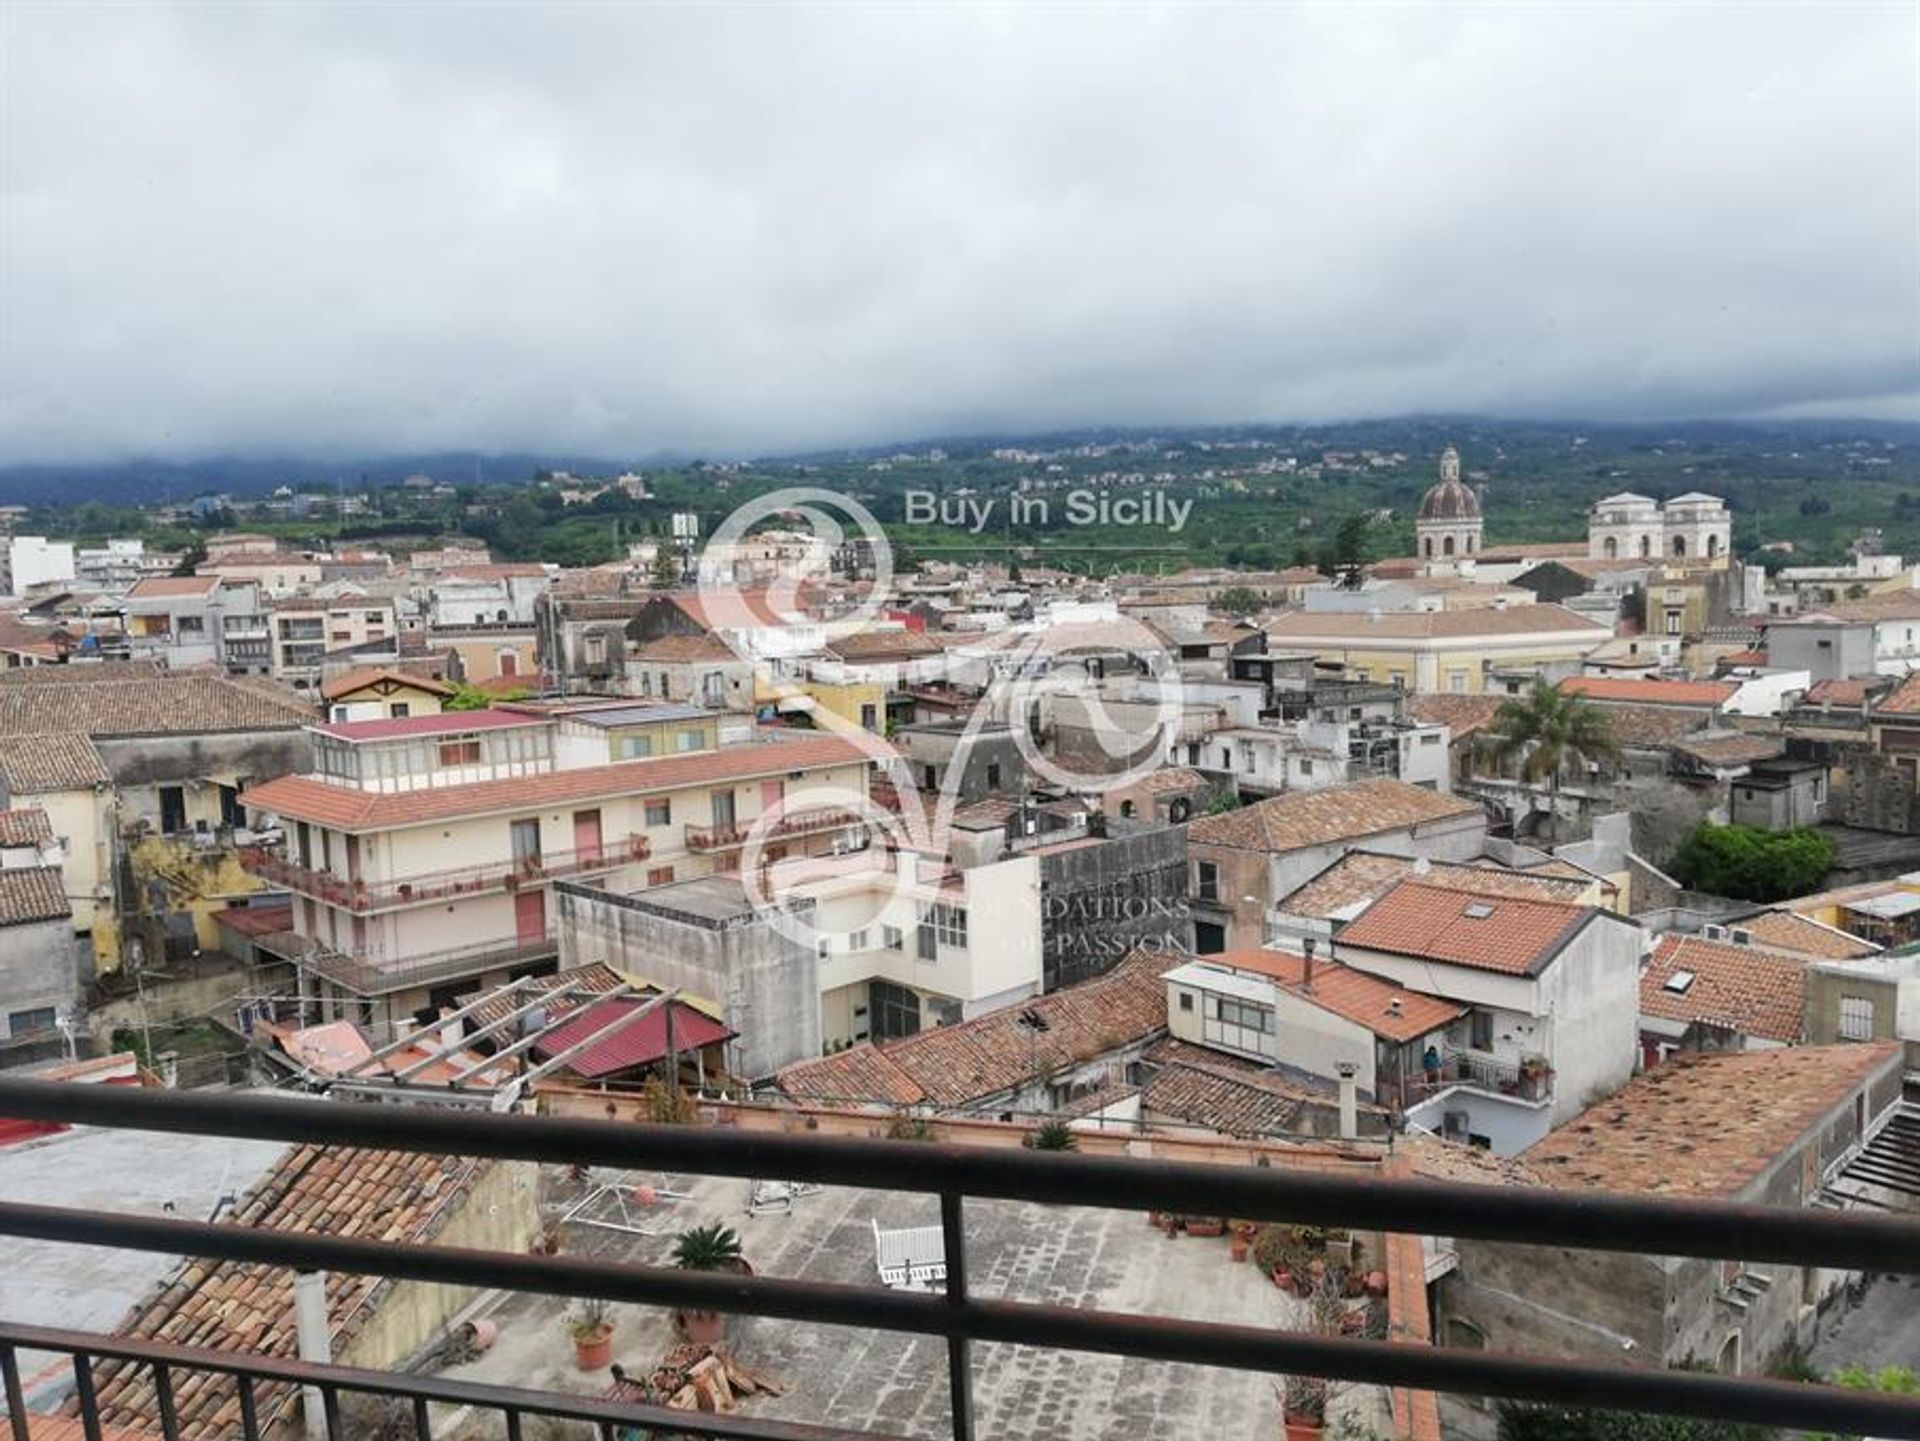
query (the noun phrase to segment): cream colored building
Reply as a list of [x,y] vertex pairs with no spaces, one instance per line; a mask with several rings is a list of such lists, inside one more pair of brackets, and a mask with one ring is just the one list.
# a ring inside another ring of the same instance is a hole
[[1312,652],[1320,661],[1341,663],[1352,674],[1415,692],[1508,693],[1521,689],[1526,677],[1575,673],[1584,657],[1611,637],[1611,628],[1558,605],[1540,604],[1429,612],[1291,613],[1267,622],[1264,627],[1274,649]]
[[753,825],[771,811],[777,828],[760,857],[767,862],[849,843],[850,799],[866,795],[867,760],[849,744],[831,737],[762,735],[716,748],[714,719],[685,708],[653,725],[644,717],[590,707],[575,715],[503,709],[314,727],[314,772],[270,781],[244,795],[250,811],[275,817],[286,829],[286,853],[257,859],[259,874],[293,891],[304,993],[323,1015],[390,1021],[443,1004],[460,994],[550,966],[556,953],[550,887],[555,878],[592,879],[624,892],[739,868]]

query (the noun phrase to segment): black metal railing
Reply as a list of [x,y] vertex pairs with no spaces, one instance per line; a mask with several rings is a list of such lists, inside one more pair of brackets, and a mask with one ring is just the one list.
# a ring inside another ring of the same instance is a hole
[[[678,1126],[466,1113],[422,1108],[0,1081],[0,1116],[142,1130],[738,1177],[779,1176],[793,1181],[933,1194],[941,1201],[947,1284],[944,1297],[769,1277],[693,1272],[580,1257],[530,1256],[0,1202],[0,1236],[768,1317],[945,1338],[948,1347],[952,1436],[973,1437],[971,1343],[984,1341],[1464,1394],[1920,1439],[1920,1400],[1812,1384],[1575,1362],[1541,1356],[1332,1337],[1256,1327],[974,1298],[967,1289],[965,1201],[976,1198],[1113,1209],[1153,1209],[1541,1245],[1879,1272],[1920,1273],[1920,1224],[1897,1216],[1312,1172]],[[593,1421],[613,1439],[627,1430],[716,1437],[794,1438],[862,1434],[730,1415],[712,1415],[220,1352],[191,1352],[137,1339],[49,1331],[0,1323],[0,1353],[14,1441],[27,1441],[15,1353],[27,1347],[71,1354],[81,1420],[91,1438],[100,1434],[91,1385],[94,1356],[153,1367],[160,1395],[172,1370],[205,1370],[236,1379],[243,1401],[260,1378],[317,1388],[330,1436],[342,1441],[339,1393],[363,1392],[406,1400],[424,1426],[429,1402],[460,1401],[499,1412],[517,1437],[520,1415],[543,1413]],[[164,1400],[157,1419],[163,1436],[176,1438]],[[241,1434],[254,1441],[260,1420],[248,1411]]]

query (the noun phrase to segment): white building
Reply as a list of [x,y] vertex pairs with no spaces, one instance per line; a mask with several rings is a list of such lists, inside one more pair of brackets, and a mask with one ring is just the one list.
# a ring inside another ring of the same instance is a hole
[[1692,491],[1661,503],[1638,493],[1623,492],[1598,501],[1589,514],[1589,559],[1666,559],[1728,563],[1731,538],[1731,516],[1720,498]]
[[1416,521],[1416,551],[1430,573],[1450,573],[1462,562],[1478,555],[1482,547],[1484,521],[1478,497],[1461,479],[1459,454],[1450,445],[1442,452],[1438,482],[1424,495]]
[[0,593],[19,596],[37,585],[62,583],[74,580],[76,573],[74,547],[71,543],[51,541],[40,536],[13,536],[0,547],[0,557],[5,560],[0,569]]

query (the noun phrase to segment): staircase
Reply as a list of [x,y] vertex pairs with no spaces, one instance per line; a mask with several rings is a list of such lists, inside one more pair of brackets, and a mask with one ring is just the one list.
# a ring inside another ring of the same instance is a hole
[[1858,1207],[1920,1213],[1920,1105],[1904,1101],[1887,1123],[1858,1154],[1851,1158],[1815,1200],[1814,1205],[1827,1209]]

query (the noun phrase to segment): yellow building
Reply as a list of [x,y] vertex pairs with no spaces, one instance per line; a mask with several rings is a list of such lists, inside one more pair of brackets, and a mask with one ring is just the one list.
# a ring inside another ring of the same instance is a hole
[[390,669],[372,668],[351,671],[323,684],[321,693],[329,721],[351,721],[441,714],[444,702],[456,695],[455,688],[443,681]]
[[1267,622],[1263,627],[1274,647],[1312,653],[1321,661],[1341,664],[1353,674],[1415,692],[1479,694],[1516,692],[1527,675],[1574,666],[1612,636],[1611,628],[1555,604],[1503,605],[1434,612],[1294,612]]

